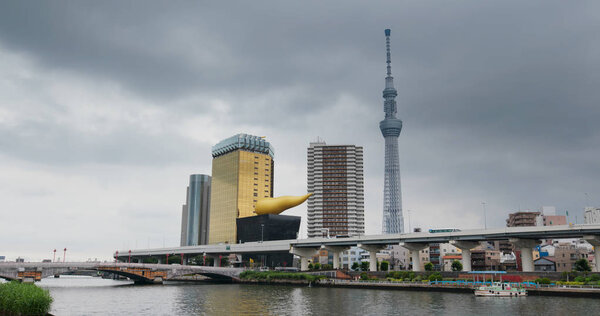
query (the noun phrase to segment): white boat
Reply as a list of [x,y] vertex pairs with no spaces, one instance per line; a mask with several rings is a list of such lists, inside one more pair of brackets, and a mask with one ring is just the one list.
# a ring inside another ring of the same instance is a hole
[[509,297],[520,297],[527,296],[527,292],[525,289],[518,287],[514,287],[508,283],[495,282],[491,285],[487,285],[481,286],[475,289],[474,294],[477,296],[486,296]]

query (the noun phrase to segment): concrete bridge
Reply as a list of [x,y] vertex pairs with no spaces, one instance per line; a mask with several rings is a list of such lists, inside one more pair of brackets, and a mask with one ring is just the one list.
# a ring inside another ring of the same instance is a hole
[[47,277],[77,270],[94,270],[108,272],[128,277],[136,283],[162,283],[162,281],[168,280],[185,275],[194,274],[204,275],[213,279],[230,280],[238,278],[243,269],[239,268],[232,268],[204,266],[154,264],[128,263],[89,263],[67,262],[65,263],[0,263],[0,277],[9,280],[19,280],[25,282],[35,282]]
[[463,257],[462,263],[464,271],[471,271],[471,250],[479,245],[483,241],[507,240],[513,244],[517,249],[521,250],[523,271],[528,272],[534,271],[533,254],[533,248],[540,243],[542,239],[583,238],[595,247],[595,270],[600,272],[600,225],[565,225],[558,226],[507,227],[503,228],[469,230],[435,233],[423,232],[403,234],[370,235],[341,238],[316,238],[255,242],[239,244],[223,244],[132,250],[123,250],[118,252],[119,260],[126,260],[130,257],[138,260],[144,257],[154,257],[163,262],[166,255],[180,255],[185,258],[200,255],[216,258],[221,255],[252,253],[252,254],[283,253],[289,252],[300,257],[301,261],[301,270],[308,270],[308,259],[317,253],[319,249],[324,248],[333,253],[334,268],[339,268],[339,257],[341,252],[355,246],[370,252],[370,271],[376,271],[376,253],[390,245],[400,245],[412,251],[413,271],[420,271],[420,258],[417,252],[428,247],[430,243],[452,243],[462,251]]

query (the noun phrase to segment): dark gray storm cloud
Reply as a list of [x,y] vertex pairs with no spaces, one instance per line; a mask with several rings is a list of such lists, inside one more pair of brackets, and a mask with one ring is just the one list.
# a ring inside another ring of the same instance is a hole
[[[44,2],[6,1],[0,4],[0,49],[31,62],[35,74],[58,74],[83,80],[92,91],[95,83],[109,82],[125,92],[118,95],[174,115],[166,125],[195,127],[187,135],[165,128],[150,132],[136,125],[115,127],[106,133],[81,133],[73,126],[75,118],[60,122],[52,119],[3,125],[0,111],[0,145],[4,156],[27,161],[43,161],[46,154],[48,163],[167,164],[208,162],[210,157],[199,159],[211,141],[194,142],[204,137],[201,123],[185,122],[187,117],[197,117],[211,124],[211,139],[254,129],[270,133],[279,157],[294,165],[305,165],[305,145],[317,135],[336,143],[354,143],[365,146],[365,169],[372,200],[367,199],[368,220],[379,222],[383,171],[383,140],[377,126],[383,117],[381,92],[385,73],[383,28],[392,28],[392,62],[398,96],[399,116],[405,122],[400,141],[404,206],[412,208],[415,221],[426,225],[427,217],[438,212],[458,223],[464,211],[477,222],[483,200],[489,205],[488,221],[499,227],[509,211],[556,204],[560,211],[580,212],[586,203],[599,204],[600,106],[600,3],[593,1],[459,1],[423,1],[265,2],[261,1],[211,2]],[[52,105],[39,96],[37,107],[58,114],[62,105]],[[31,85],[33,96],[40,87],[26,81],[17,84],[24,89]]]

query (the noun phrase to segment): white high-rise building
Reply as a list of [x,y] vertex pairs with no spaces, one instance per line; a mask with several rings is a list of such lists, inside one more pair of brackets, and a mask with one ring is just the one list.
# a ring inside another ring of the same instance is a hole
[[363,148],[355,145],[327,145],[323,142],[310,143],[308,150],[308,192],[313,194],[308,200],[308,237],[335,236],[352,236],[364,234],[364,186],[363,163]]
[[584,212],[584,224],[599,224],[600,222],[600,207],[585,207]]

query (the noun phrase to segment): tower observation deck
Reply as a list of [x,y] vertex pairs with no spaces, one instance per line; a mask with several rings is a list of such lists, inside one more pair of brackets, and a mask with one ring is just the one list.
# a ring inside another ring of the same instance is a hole
[[385,119],[380,122],[380,129],[385,140],[385,169],[383,218],[382,233],[389,234],[404,233],[404,228],[402,210],[401,188],[399,160],[398,140],[402,127],[402,121],[396,117],[397,111],[397,107],[395,99],[397,92],[394,87],[391,69],[390,29],[385,29],[386,40],[387,66],[387,75],[385,78],[385,88],[383,91]]

